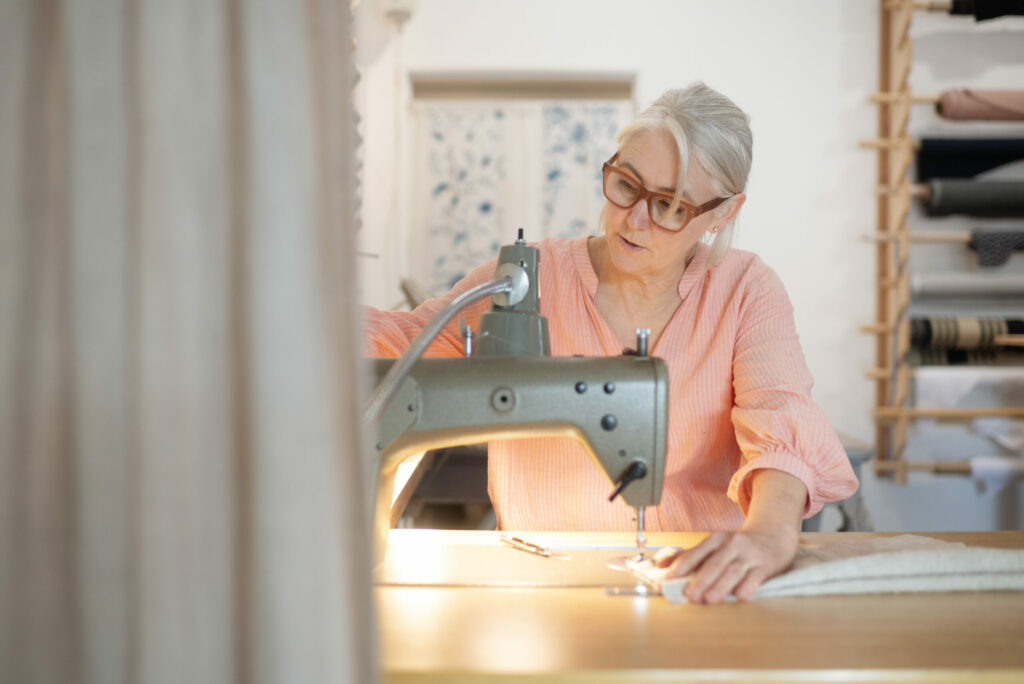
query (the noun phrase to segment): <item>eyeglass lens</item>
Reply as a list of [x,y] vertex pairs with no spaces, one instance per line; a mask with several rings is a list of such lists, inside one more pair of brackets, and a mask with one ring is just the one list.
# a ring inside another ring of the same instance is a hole
[[604,194],[610,201],[623,208],[631,207],[646,194],[649,213],[651,220],[658,225],[669,230],[678,230],[687,222],[688,210],[681,203],[673,212],[669,212],[671,205],[671,197],[647,192],[637,180],[611,166],[605,175],[604,184]]

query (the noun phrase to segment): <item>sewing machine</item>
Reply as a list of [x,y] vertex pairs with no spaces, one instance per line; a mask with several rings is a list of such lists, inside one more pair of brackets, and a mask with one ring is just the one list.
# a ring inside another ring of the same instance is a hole
[[[539,312],[538,251],[524,242],[521,229],[517,242],[501,248],[494,280],[458,296],[428,324],[400,360],[382,359],[374,361],[378,384],[364,419],[377,437],[372,443],[377,488],[375,522],[379,558],[385,541],[395,472],[399,464],[412,455],[431,449],[493,440],[543,436],[572,436],[580,441],[613,484],[609,501],[619,495],[638,511],[638,545],[643,546],[643,508],[660,503],[665,461],[669,380],[665,361],[647,355],[647,331],[638,330],[637,348],[617,357],[549,357],[547,322]],[[418,359],[429,343],[458,310],[486,296],[492,296],[492,309],[482,317],[478,333],[462,325],[467,358]]]

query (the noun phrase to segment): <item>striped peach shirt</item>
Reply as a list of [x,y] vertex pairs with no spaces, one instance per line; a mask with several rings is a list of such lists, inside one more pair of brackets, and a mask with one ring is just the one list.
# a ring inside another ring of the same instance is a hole
[[[857,480],[832,426],[810,395],[812,383],[796,334],[790,301],[778,276],[753,253],[732,249],[720,265],[707,269],[708,247],[701,245],[680,279],[678,292],[682,301],[650,353],[666,360],[670,377],[668,445],[661,505],[647,509],[645,527],[650,531],[726,530],[738,528],[749,505],[752,472],[763,467],[784,471],[801,479],[809,493],[804,516],[814,515],[827,502],[847,498],[857,489]],[[612,486],[579,443],[571,438],[557,437],[502,441],[489,444],[488,487],[500,529],[527,530],[635,530],[634,511],[620,500],[607,502]],[[536,244],[540,251],[541,312],[548,320],[552,355],[619,355],[623,348],[597,310],[594,300],[598,282],[583,239],[549,239]],[[445,302],[469,288],[493,278],[495,260],[472,271],[443,298],[427,301],[412,312],[383,312],[366,308],[367,348],[372,356],[398,356]],[[462,342],[454,320],[428,349],[428,356],[462,356]],[[486,299],[460,313],[474,328],[491,303]]]

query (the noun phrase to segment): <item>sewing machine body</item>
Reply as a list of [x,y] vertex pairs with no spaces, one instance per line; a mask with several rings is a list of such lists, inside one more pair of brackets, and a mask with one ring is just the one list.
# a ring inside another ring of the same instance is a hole
[[[439,359],[420,359],[381,419],[378,433],[379,473],[389,475],[406,457],[425,450],[476,442],[537,436],[571,436],[581,441],[613,483],[634,460],[646,463],[648,475],[627,485],[621,493],[628,504],[637,507],[654,506],[660,502],[665,457],[668,373],[662,359],[625,355],[618,357],[526,357]],[[383,375],[392,360],[375,360],[377,375]]]
[[[409,352],[401,360],[379,359],[372,361],[379,388],[371,403],[376,435],[371,437],[376,494],[375,528],[379,554],[383,549],[396,469],[406,458],[426,450],[489,441],[530,437],[571,436],[580,441],[609,479],[609,495],[616,484],[626,503],[640,510],[660,503],[666,454],[669,376],[665,361],[646,355],[646,331],[638,331],[638,352],[615,357],[550,357],[546,321],[539,311],[538,252],[523,241],[501,248],[493,284],[504,283],[508,292],[494,295],[494,306],[481,320],[478,346],[465,358],[421,359],[413,361]],[[453,312],[442,310],[421,337],[434,335]],[[419,337],[411,343],[417,354],[426,348],[426,340]],[[468,348],[473,334],[464,328]],[[642,518],[639,514],[638,540],[642,534]]]

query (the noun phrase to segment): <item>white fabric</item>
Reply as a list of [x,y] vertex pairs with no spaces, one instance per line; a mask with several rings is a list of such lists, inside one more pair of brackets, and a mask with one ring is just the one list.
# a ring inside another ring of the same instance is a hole
[[[754,599],[781,597],[847,594],[1014,590],[1024,590],[1024,551],[967,546],[914,535],[903,535],[898,537],[857,540],[819,547],[800,547],[793,565],[788,571],[764,583],[756,593]],[[634,567],[634,572],[646,583],[657,589],[671,602],[686,602],[684,591],[691,577],[665,579],[666,569],[657,569],[649,559]]]
[[[915,404],[919,406],[946,408],[956,407],[1011,406],[1024,405],[1024,369],[1011,367],[998,368],[971,366],[967,367],[924,367],[916,369],[914,381]],[[973,431],[990,439],[1001,447],[1024,456],[1024,420],[998,417],[975,418],[971,423]],[[934,423],[933,419],[919,422],[919,428],[924,429],[926,425]]]
[[1009,484],[1015,482],[1024,476],[1024,458],[1016,457],[989,456],[970,457],[971,475],[974,479],[980,494],[994,495],[998,494]]

